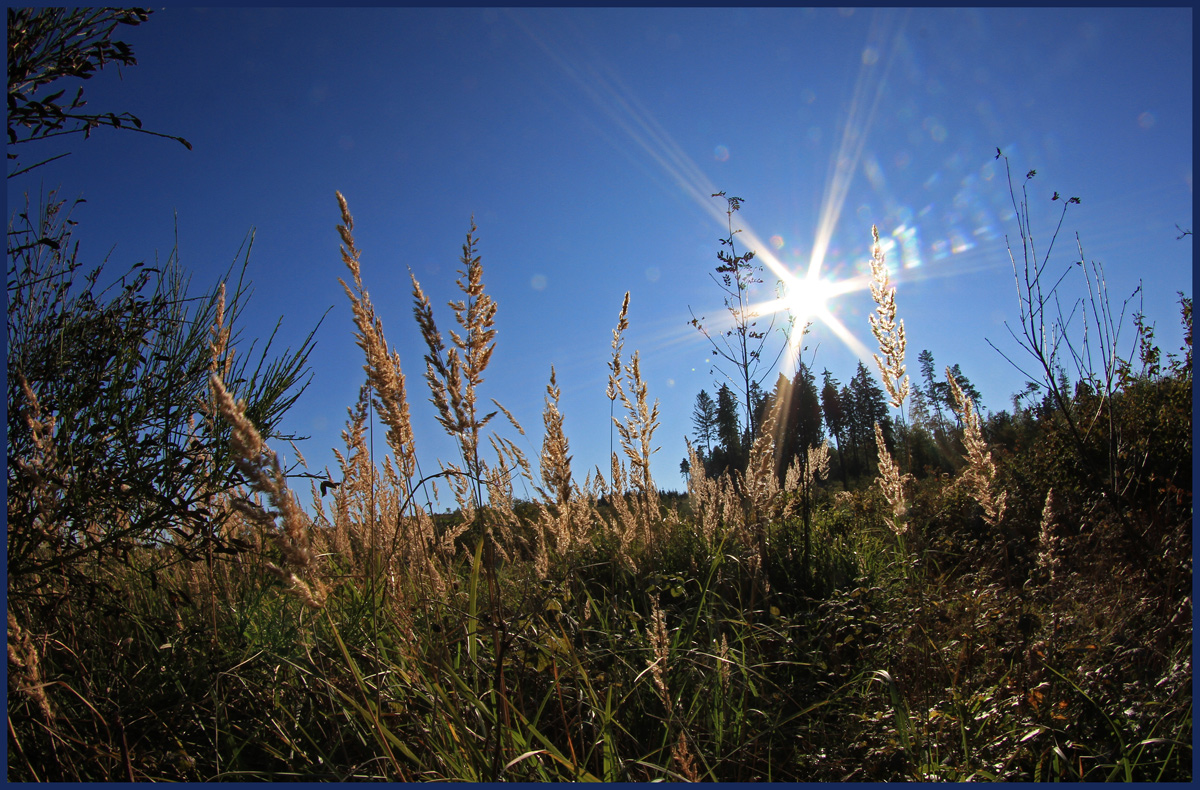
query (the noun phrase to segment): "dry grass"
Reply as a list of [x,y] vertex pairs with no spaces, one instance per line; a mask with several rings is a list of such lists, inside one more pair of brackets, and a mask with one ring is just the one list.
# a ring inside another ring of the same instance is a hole
[[321,608],[327,591],[317,575],[317,569],[309,538],[310,522],[288,487],[276,453],[265,444],[254,425],[245,415],[245,403],[233,401],[220,378],[214,375],[211,384],[219,412],[233,427],[232,447],[236,466],[250,482],[251,490],[267,497],[271,510],[265,509],[261,503],[239,496],[232,503],[250,522],[267,528],[282,554],[282,567],[269,563],[267,567],[286,581],[294,592],[308,607]]
[[891,509],[891,517],[886,519],[887,526],[898,536],[905,534],[908,529],[906,518],[908,511],[904,490],[905,483],[911,479],[911,475],[902,475],[897,465],[888,452],[880,424],[876,423],[874,427],[878,457],[879,473],[877,481]]
[[1056,533],[1056,518],[1053,488],[1049,488],[1047,492],[1042,514],[1039,532],[1037,562],[1038,567],[1046,573],[1049,585],[1053,585],[1057,580],[1059,564],[1057,554],[1060,542]]
[[[610,402],[610,419],[615,426],[617,424],[615,413],[615,401],[621,391],[620,383],[622,378],[622,370],[621,356],[624,340],[624,333],[628,326],[627,318],[630,294],[626,291],[618,318],[617,325],[614,329],[611,344],[613,354],[609,366],[609,372],[606,390],[606,395]],[[613,452],[610,432],[610,456]]]
[[744,528],[744,514],[740,498],[736,493],[732,479],[726,474],[713,479],[706,475],[703,463],[692,444],[687,440],[689,458],[688,499],[696,525],[706,547],[717,548],[727,531],[738,531]]
[[341,212],[342,224],[337,227],[343,243],[341,250],[342,259],[352,276],[354,289],[338,278],[351,302],[355,324],[357,328],[356,340],[366,357],[365,369],[368,383],[377,395],[376,406],[384,423],[388,426],[387,441],[404,482],[411,479],[415,471],[415,450],[410,417],[399,353],[389,350],[382,327],[368,293],[363,287],[360,274],[360,252],[355,245],[352,233],[353,221],[345,200],[339,191],[337,198]]
[[965,394],[947,367],[946,377],[952,391],[956,408],[963,421],[963,441],[967,454],[968,463],[959,478],[983,509],[985,521],[993,526],[998,526],[1003,518],[1006,507],[1007,493],[999,489],[996,468],[983,436],[979,417],[972,402]]
[[888,288],[889,276],[879,238],[877,227],[872,225],[873,244],[871,261],[872,281],[870,285],[872,296],[877,305],[876,314],[868,317],[871,329],[880,347],[880,355],[873,355],[881,374],[885,389],[894,407],[900,410],[909,392],[909,381],[905,373],[904,361],[906,342],[903,320],[896,324],[895,288]]
[[9,674],[10,684],[15,684],[17,690],[35,703],[46,725],[53,725],[56,717],[52,707],[46,695],[39,665],[39,652],[30,634],[21,627],[10,609],[7,614],[7,626]]
[[481,257],[477,254],[476,227],[472,220],[460,260],[463,265],[457,285],[467,298],[450,303],[458,323],[466,335],[450,330],[451,344],[448,349],[436,323],[431,304],[414,275],[410,274],[413,286],[414,312],[429,352],[426,356],[426,376],[441,425],[460,445],[462,467],[446,467],[468,477],[472,484],[467,490],[474,493],[473,508],[481,506],[486,464],[480,455],[480,432],[498,412],[479,414],[478,389],[494,349],[494,318],[497,306],[484,291]]
[[[63,476],[67,472],[61,468],[54,438],[57,419],[54,414],[44,414],[36,394],[23,375],[18,375],[17,380],[25,402],[21,406],[22,418],[29,428],[31,436],[31,447],[27,458],[14,457],[11,463],[29,477],[33,487],[33,493],[30,504],[31,514],[27,520],[33,531],[43,534],[48,541],[54,542],[55,526],[50,515],[58,509],[54,506],[61,494]],[[15,506],[14,500],[9,500],[9,507]]]
[[[413,276],[414,314],[427,348],[425,376],[439,424],[458,441],[459,461],[421,476],[401,365],[365,288],[348,205],[339,193],[341,253],[366,381],[347,419],[336,470],[312,489],[313,519],[300,508],[274,452],[225,384],[234,355],[222,300],[211,333],[210,387],[199,413],[229,426],[232,460],[248,484],[206,499],[234,552],[189,560],[140,576],[137,566],[107,573],[124,614],[71,609],[31,624],[23,611],[8,610],[11,745],[24,777],[210,780],[227,778],[574,781],[1096,778],[1115,765],[1137,779],[1188,773],[1177,754],[1190,738],[1190,711],[1178,698],[1191,674],[1184,652],[1191,597],[1163,597],[1165,614],[1154,608],[1154,573],[1132,567],[1117,594],[1098,571],[1086,580],[1105,601],[1140,601],[1113,622],[1083,611],[1084,595],[1051,596],[1065,578],[1080,579],[1101,541],[1080,529],[1083,510],[1068,494],[1046,491],[1039,524],[999,487],[1005,456],[993,457],[974,406],[947,372],[962,421],[967,463],[957,485],[903,475],[877,422],[878,485],[829,496],[829,444],[807,447],[781,470],[778,430],[786,404],[778,391],[742,472],[710,478],[690,442],[687,499],[661,498],[650,472],[658,417],[636,352],[624,359],[630,295],[625,294],[612,339],[607,394],[620,452],[612,447],[608,470],[575,477],[554,367],[546,387],[537,473],[515,439],[484,431],[501,412],[519,437],[521,427],[503,407],[484,413],[481,386],[494,350],[496,305],[486,293],[473,222],[462,250],[455,332],[439,332],[431,301]],[[1163,715],[1138,714],[1146,728],[1113,736],[1102,728],[1124,704],[1069,653],[1103,632],[1109,663],[1087,654],[1087,669],[1133,666],[1120,651],[1141,638],[1153,667],[1126,685],[1162,688]],[[908,393],[902,329],[874,228],[877,358],[892,405],[900,407]],[[22,419],[33,437],[32,451],[21,461],[51,498],[60,468],[53,415],[43,413],[33,389],[22,381]],[[1029,539],[998,582],[991,555],[1002,535],[969,536],[975,502],[991,527],[1022,525]],[[453,516],[436,516],[417,494],[440,480],[460,506]],[[68,633],[74,619],[124,628],[109,639]],[[387,454],[375,457],[371,437],[376,414],[387,428]],[[513,489],[518,476],[538,492],[539,502],[521,502]],[[1189,564],[1171,570],[1176,589],[1191,581]],[[804,573],[793,549],[804,528]],[[908,554],[898,564],[888,527]],[[65,589],[63,611],[83,592]]]
[[548,500],[560,506],[564,505],[571,499],[572,489],[571,458],[569,452],[569,443],[563,428],[563,416],[559,408],[560,391],[556,383],[555,371],[552,365],[543,415],[545,429],[541,457],[541,479],[545,487],[544,494]]
[[[871,264],[872,277],[871,294],[877,306],[875,315],[869,316],[870,327],[879,345],[880,354],[873,355],[892,406],[900,410],[909,392],[909,380],[905,372],[904,360],[906,343],[903,320],[896,324],[895,288],[888,288],[889,277],[877,227],[872,225],[873,242]],[[898,464],[893,460],[886,446],[881,427],[877,421],[874,426],[879,472],[877,480],[892,510],[892,517],[885,521],[898,537],[908,531],[905,520],[908,510],[903,486],[912,475],[901,475]]]

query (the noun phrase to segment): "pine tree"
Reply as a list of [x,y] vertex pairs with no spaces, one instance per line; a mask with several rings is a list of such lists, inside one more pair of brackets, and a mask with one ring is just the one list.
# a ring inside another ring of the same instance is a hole
[[[937,380],[934,358],[930,350],[922,350],[918,356],[918,360],[924,385],[916,390],[923,395],[929,406],[933,407],[937,420],[934,430],[935,434],[946,429],[947,421],[943,413],[943,406],[951,413],[956,415],[949,383]],[[951,372],[962,389],[972,400],[976,407],[980,406],[981,395],[962,372],[958,363],[951,366]]]
[[745,445],[748,452],[750,442],[759,435],[760,430],[765,421],[774,402],[771,395],[763,391],[758,382],[751,382],[751,396],[753,429],[750,433],[750,438]]
[[721,445],[713,450],[710,459],[711,468],[705,471],[711,477],[716,477],[728,470],[742,470],[745,465],[742,441],[742,429],[739,418],[740,404],[737,396],[728,385],[723,384],[718,392],[716,419],[717,438]]
[[821,403],[811,371],[803,363],[789,383],[781,374],[776,393],[787,393],[784,423],[777,444],[777,469],[781,482],[793,458],[799,458],[802,466],[807,463],[807,452],[810,447],[819,446],[824,437]]
[[717,408],[712,396],[702,389],[697,396],[693,414],[693,426],[698,447],[706,457],[711,453],[713,439],[716,438],[717,422]]
[[847,462],[845,455],[847,425],[845,411],[839,392],[840,384],[826,368],[823,372],[823,388],[821,394],[821,405],[826,424],[837,445],[837,458],[844,487],[848,489]]
[[798,406],[800,421],[797,426],[801,447],[805,449],[819,445],[824,439],[824,427],[822,417],[822,408],[812,371],[802,364],[792,382]]
[[842,408],[845,427],[846,448],[849,456],[847,464],[847,474],[857,476],[863,466],[863,454],[860,440],[863,434],[858,414],[854,406],[854,397],[853,393],[848,385],[842,385],[837,396]]
[[917,388],[934,410],[937,420],[935,430],[945,425],[945,419],[941,410],[944,403],[952,412],[952,408],[948,400],[950,394],[947,382],[939,382],[936,378],[934,358],[930,350],[924,349],[918,356],[918,361],[925,387]]
[[855,442],[856,448],[865,454],[862,467],[864,471],[872,469],[871,461],[877,453],[874,431],[875,422],[879,423],[886,440],[893,441],[892,424],[884,391],[875,381],[867,367],[860,360],[855,374],[850,383],[853,424],[856,431]]

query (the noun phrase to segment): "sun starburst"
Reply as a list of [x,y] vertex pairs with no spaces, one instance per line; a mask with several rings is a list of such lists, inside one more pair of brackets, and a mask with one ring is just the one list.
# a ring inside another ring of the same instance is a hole
[[838,297],[869,288],[869,278],[860,276],[835,280],[824,278],[819,274],[820,266],[811,267],[805,275],[799,276],[789,271],[770,252],[760,256],[768,267],[781,281],[780,295],[776,298],[754,306],[754,310],[761,315],[785,312],[795,320],[796,330],[791,335],[789,353],[794,354],[800,349],[805,333],[800,330],[819,321],[857,354],[869,357],[869,351],[835,314],[834,305]]

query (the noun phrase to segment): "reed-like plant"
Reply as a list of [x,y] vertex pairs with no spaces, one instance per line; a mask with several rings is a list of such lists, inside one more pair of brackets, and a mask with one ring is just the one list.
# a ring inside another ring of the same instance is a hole
[[874,224],[872,230],[873,244],[871,262],[872,279],[870,286],[872,296],[877,305],[875,314],[868,316],[872,332],[879,345],[880,353],[873,355],[881,374],[885,389],[891,400],[892,406],[901,410],[910,388],[904,362],[906,342],[903,320],[896,324],[895,287],[888,288],[889,276],[877,228]]
[[[92,577],[122,597],[27,577],[24,599],[8,608],[10,778],[553,781],[1190,778],[1190,524],[1180,504],[1137,513],[1162,524],[1163,555],[1150,567],[1105,548],[1114,533],[1082,506],[1079,483],[1060,470],[1062,434],[1030,417],[1016,443],[981,417],[952,372],[947,376],[961,410],[967,465],[959,480],[904,476],[875,424],[879,483],[826,498],[819,485],[828,465],[828,445],[806,447],[781,474],[778,429],[785,400],[777,390],[744,470],[711,478],[691,444],[687,498],[660,495],[649,472],[659,404],[651,404],[639,354],[624,355],[628,294],[618,317],[608,389],[614,437],[609,471],[575,479],[554,367],[546,390],[538,473],[514,440],[484,432],[493,416],[474,406],[494,344],[494,304],[485,298],[473,227],[464,248],[457,332],[443,338],[416,278],[413,289],[438,420],[460,440],[457,463],[421,476],[398,356],[389,346],[363,281],[348,208],[340,199],[342,260],[367,380],[349,413],[335,469],[312,487],[314,518],[301,511],[263,424],[227,382],[241,363],[218,292],[199,365],[209,384],[188,431],[198,440],[225,432],[228,441],[194,457],[209,471],[226,462],[241,488],[200,490],[213,519],[210,556],[179,548],[133,547],[124,559],[95,552]],[[59,412],[27,377],[15,408],[28,448],[19,457],[28,481],[71,473]],[[894,294],[881,274],[874,322],[895,403],[904,393],[902,324],[895,321]],[[450,486],[460,512],[436,516],[417,496],[440,481]],[[812,555],[798,572],[796,508],[811,506]],[[899,585],[892,535],[922,537]],[[1175,405],[1183,386],[1173,379],[1138,390]],[[996,527],[1015,548],[1003,575],[996,573]],[[377,416],[388,429],[387,452],[376,458],[372,438]],[[48,536],[58,529],[52,501],[34,515]],[[1162,407],[1172,442],[1185,433],[1173,410]],[[517,498],[517,475],[538,495],[535,503]],[[1184,500],[1178,475],[1159,493]]]
[[560,390],[557,385],[554,369],[552,365],[549,384],[546,389],[545,409],[543,414],[545,430],[541,455],[541,478],[549,499],[555,504],[561,507],[570,500],[572,493],[571,458],[569,451],[569,443],[563,428],[563,416],[559,408]]
[[999,526],[1006,509],[1007,492],[999,488],[996,468],[982,434],[980,419],[972,401],[965,394],[948,367],[946,377],[954,397],[954,403],[963,425],[963,443],[967,453],[968,464],[960,474],[959,479],[983,509],[985,521],[993,527]]
[[498,307],[484,291],[481,258],[477,252],[476,227],[473,220],[461,253],[458,286],[466,298],[449,304],[464,335],[450,330],[451,345],[448,349],[436,324],[431,305],[414,274],[410,273],[416,318],[429,352],[426,356],[426,377],[441,426],[459,443],[462,468],[472,487],[475,507],[483,506],[484,475],[486,464],[480,454],[480,433],[498,412],[480,413],[478,389],[494,349],[494,317]]
[[[896,324],[895,287],[888,288],[889,276],[877,227],[872,225],[873,244],[871,262],[872,280],[870,287],[872,296],[877,305],[875,314],[868,317],[872,332],[879,345],[880,353],[873,355],[878,367],[892,406],[902,411],[904,401],[909,393],[909,380],[905,372],[904,358],[906,343],[903,320]],[[876,422],[874,426],[878,465],[877,481],[892,509],[892,516],[886,523],[899,538],[907,532],[908,526],[905,520],[908,510],[903,487],[912,475],[902,475],[886,445],[880,424]]]
[[365,354],[367,381],[377,395],[375,405],[384,423],[388,426],[387,441],[402,476],[401,484],[407,486],[415,471],[416,455],[404,377],[398,352],[390,350],[383,334],[382,322],[376,314],[368,293],[363,286],[360,273],[360,255],[353,238],[353,220],[344,197],[336,192],[342,220],[338,228],[343,244],[341,251],[342,260],[352,275],[353,289],[339,277],[339,281],[351,302],[355,324],[357,328],[356,341]]

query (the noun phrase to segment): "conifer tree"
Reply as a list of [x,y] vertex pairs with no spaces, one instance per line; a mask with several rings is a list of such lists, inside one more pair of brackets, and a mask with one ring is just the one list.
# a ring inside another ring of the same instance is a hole
[[877,452],[874,430],[875,422],[879,423],[886,439],[892,439],[892,424],[884,391],[875,381],[867,367],[860,360],[855,374],[850,383],[850,410],[853,415],[856,449],[862,451],[865,455],[863,471],[870,469],[870,459],[874,458]]
[[837,458],[844,487],[848,489],[847,462],[845,455],[845,450],[847,442],[846,433],[847,424],[845,412],[839,391],[840,384],[826,368],[823,372],[823,386],[821,394],[821,404],[823,415],[831,436],[835,440],[837,448]]
[[711,453],[713,439],[716,438],[717,424],[717,408],[716,403],[706,390],[702,389],[697,396],[693,414],[693,426],[698,446],[705,456]]
[[940,382],[936,379],[934,358],[931,351],[925,349],[917,356],[924,386],[917,389],[932,407],[936,416],[938,426],[942,426],[945,422],[941,406],[945,403],[949,407],[947,399],[949,395],[948,385],[944,382]]
[[728,385],[722,385],[718,393],[716,419],[717,438],[720,444],[718,448],[713,450],[710,462],[712,466],[708,471],[709,477],[715,477],[727,470],[744,469],[743,455],[744,451],[742,443],[742,430],[739,418],[740,405],[737,396]]
[[816,389],[812,372],[802,364],[790,382],[781,374],[777,389],[777,397],[786,394],[785,420],[777,442],[777,471],[781,481],[793,458],[799,458],[802,469],[806,462],[808,448],[819,446],[824,438],[821,402]]

